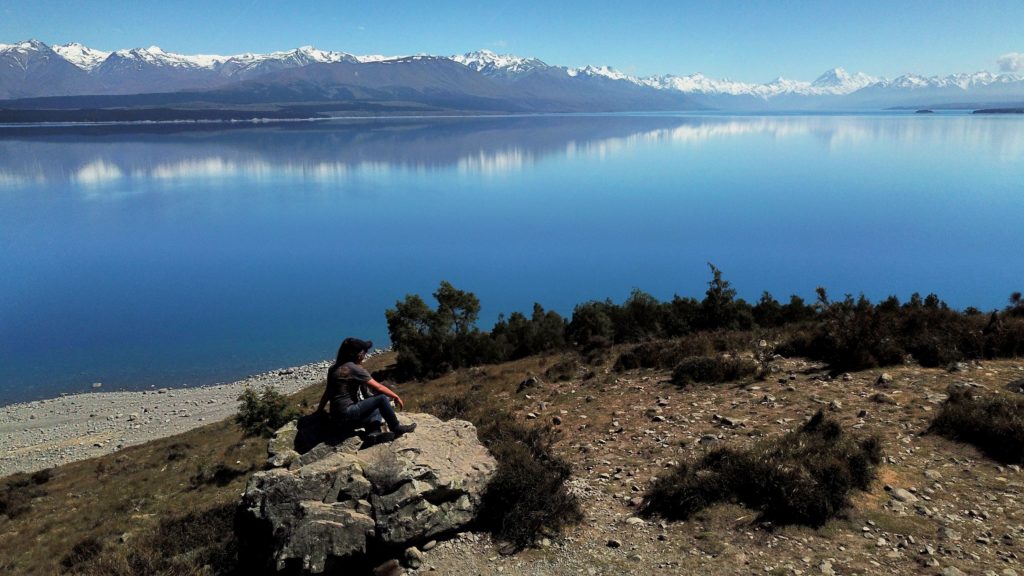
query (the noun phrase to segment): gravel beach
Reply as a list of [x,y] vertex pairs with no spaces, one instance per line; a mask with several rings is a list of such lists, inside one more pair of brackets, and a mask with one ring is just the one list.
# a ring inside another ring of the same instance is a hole
[[63,396],[58,398],[14,404],[0,408],[0,477],[17,472],[30,472],[116,451],[124,447],[175,434],[232,416],[238,411],[238,395],[248,386],[273,385],[280,393],[289,394],[322,382],[330,362],[326,361],[255,375],[232,383],[191,388],[166,388],[144,391],[104,392],[100,391]]

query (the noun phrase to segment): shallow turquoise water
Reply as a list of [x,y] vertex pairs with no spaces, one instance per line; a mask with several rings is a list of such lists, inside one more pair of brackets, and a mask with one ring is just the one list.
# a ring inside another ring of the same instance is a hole
[[781,300],[795,293],[810,299],[819,284],[834,295],[864,293],[872,298],[934,292],[956,307],[1001,308],[1012,291],[1024,289],[1024,184],[1024,117],[895,114],[787,116],[662,115],[380,120],[195,127],[0,128],[0,403],[55,395],[103,381],[105,389],[212,383],[266,369],[331,357],[339,340],[351,334],[386,342],[385,309],[409,292],[427,296],[444,279],[481,297],[481,326],[488,329],[499,312],[528,311],[535,300],[566,315],[578,301],[610,297],[619,302],[636,286],[665,300],[675,294],[701,296],[713,261],[747,300],[769,291]]

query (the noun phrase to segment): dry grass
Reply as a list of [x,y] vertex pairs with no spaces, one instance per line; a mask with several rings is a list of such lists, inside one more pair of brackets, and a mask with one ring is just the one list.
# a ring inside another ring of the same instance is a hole
[[[96,574],[196,574],[210,564],[219,574],[227,564],[221,553],[230,554],[230,522],[225,524],[225,509],[233,510],[250,472],[265,466],[267,442],[265,438],[249,437],[230,419],[100,457],[56,467],[48,481],[37,485],[28,475],[18,474],[0,479],[0,493],[16,496],[10,500],[20,513],[0,515],[0,562],[3,574],[53,574],[62,572]],[[290,396],[287,402],[298,410],[309,412],[323,391],[319,385]],[[374,358],[367,362],[371,368],[382,367],[387,360]],[[186,547],[199,552],[186,555]]]
[[[613,371],[614,360],[631,346],[614,346],[589,362],[571,353],[526,358],[505,364],[463,369],[433,381],[403,383],[397,388],[411,411],[429,407],[456,416],[475,406],[499,406],[512,412],[520,423],[549,423],[560,417],[564,439],[554,446],[556,454],[572,462],[574,485],[586,490],[581,500],[587,517],[582,524],[565,529],[568,537],[550,548],[528,549],[515,557],[490,559],[494,550],[466,542],[455,548],[460,554],[429,556],[438,573],[492,573],[501,565],[507,573],[551,573],[549,560],[555,556],[569,574],[594,566],[601,573],[643,572],[724,574],[766,572],[788,564],[807,572],[829,557],[839,573],[884,574],[913,569],[916,550],[926,544],[940,547],[934,536],[947,516],[966,509],[985,509],[992,515],[987,526],[994,534],[1015,533],[1021,519],[1019,505],[1005,500],[1002,516],[989,497],[1009,498],[1024,477],[997,465],[968,445],[922,433],[940,408],[942,394],[950,382],[971,379],[992,389],[1024,374],[1024,364],[1011,361],[990,362],[963,375],[911,365],[888,368],[894,379],[886,390],[899,404],[871,402],[878,371],[854,373],[851,381],[827,379],[824,366],[797,360],[779,361],[775,376],[764,382],[678,387],[668,382],[669,370]],[[56,469],[25,515],[0,521],[0,574],[59,574],[62,562],[80,542],[79,553],[90,554],[89,537],[100,543],[101,553],[80,568],[110,566],[133,553],[142,558],[161,527],[194,512],[212,521],[221,507],[235,504],[244,483],[244,475],[217,486],[217,464],[236,470],[263,466],[265,441],[245,438],[233,424],[224,421],[185,434]],[[880,436],[889,455],[869,493],[855,492],[847,518],[813,529],[797,525],[761,530],[756,512],[732,504],[715,505],[686,522],[649,523],[637,529],[622,522],[638,510],[627,502],[672,463],[699,458],[706,449],[697,441],[708,433],[741,450],[791,430],[834,398],[843,406],[830,414],[846,427],[859,427],[858,434]],[[973,545],[978,532],[969,521],[962,529],[962,547],[981,561],[942,557],[942,566],[1001,568],[1007,547]],[[905,516],[894,513],[884,484],[922,490],[937,515],[928,518],[909,508]],[[199,553],[171,558],[159,553],[159,571],[213,568],[219,562],[215,547],[198,546]],[[290,398],[308,413],[317,402],[323,387],[313,387]],[[881,555],[912,534],[917,542],[894,560]],[[932,492],[922,472],[929,467],[943,472],[942,487]],[[715,413],[740,418],[746,423],[733,429],[712,418]],[[626,544],[615,550],[599,545],[613,537]],[[894,546],[880,549],[874,543],[882,532]],[[370,367],[379,377],[388,357]],[[860,531],[869,521],[874,523],[870,539]],[[539,380],[519,391],[520,384],[531,375]],[[221,550],[230,555],[230,542],[220,541]],[[11,477],[0,480],[0,493],[10,484]],[[193,482],[200,474],[212,482]],[[127,545],[118,541],[127,532]]]

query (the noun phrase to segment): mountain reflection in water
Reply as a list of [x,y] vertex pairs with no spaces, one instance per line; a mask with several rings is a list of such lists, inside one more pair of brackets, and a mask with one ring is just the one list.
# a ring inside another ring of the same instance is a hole
[[712,261],[748,301],[767,290],[781,300],[794,293],[811,300],[818,285],[835,297],[863,292],[871,299],[934,292],[956,307],[998,308],[1021,286],[1024,200],[1024,118],[937,114],[890,113],[870,115],[767,116],[675,115],[425,118],[221,125],[155,125],[0,128],[0,403],[86,389],[94,381],[109,389],[208,383],[328,357],[348,334],[387,342],[383,311],[410,292],[428,296],[442,279],[478,295],[482,303],[480,327],[488,330],[499,313],[530,310],[534,301],[568,316],[578,302],[609,297],[621,302],[636,287],[657,297],[702,296]]

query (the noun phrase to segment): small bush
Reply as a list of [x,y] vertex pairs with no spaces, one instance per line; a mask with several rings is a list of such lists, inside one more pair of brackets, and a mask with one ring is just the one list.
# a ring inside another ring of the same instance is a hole
[[234,468],[219,462],[209,466],[200,466],[190,480],[191,489],[197,489],[207,485],[215,485],[219,487],[225,487],[238,477],[248,474],[249,470]]
[[875,476],[875,468],[882,458],[878,438],[856,439],[844,433],[839,425],[819,412],[802,427],[779,438],[763,442],[746,451],[738,451],[725,448],[713,450],[694,463],[683,463],[656,480],[646,495],[642,510],[644,514],[684,520],[703,509],[719,502],[735,501],[760,512],[764,519],[784,524],[822,525],[849,505],[849,494],[852,489],[866,490]]
[[498,461],[498,467],[483,495],[478,519],[482,526],[519,550],[530,545],[544,532],[555,532],[582,519],[582,513],[576,497],[568,492],[565,482],[571,476],[571,467],[567,461],[553,453],[552,446],[557,436],[550,427],[528,427],[518,422],[508,413],[493,410],[477,423],[481,439]]
[[550,381],[567,381],[571,380],[578,374],[580,367],[579,362],[574,358],[570,358],[558,362],[550,367],[545,371],[544,376]]
[[683,359],[673,371],[672,382],[683,387],[695,383],[716,383],[732,381],[755,373],[757,367],[751,362],[735,358],[704,356],[695,356]]
[[931,424],[931,430],[952,439],[970,443],[994,459],[1010,464],[1024,464],[1024,398],[1008,398],[1000,396],[976,397],[970,389],[950,390],[950,395]]
[[88,576],[126,576],[146,574],[186,575],[235,573],[238,565],[237,541],[234,534],[235,504],[221,506],[191,513],[184,516],[164,519],[154,528],[132,536],[127,542],[114,546],[103,546],[93,538],[87,538],[75,546],[71,554],[61,561],[67,571]]
[[431,401],[422,403],[419,409],[446,421],[454,419],[468,420],[471,409],[471,405],[468,399],[464,396],[439,396]]
[[248,386],[238,399],[241,403],[236,417],[236,421],[248,435],[270,437],[279,428],[296,416],[294,408],[289,407],[285,396],[270,386],[265,386],[260,393]]
[[75,544],[70,552],[63,557],[60,562],[61,567],[66,571],[70,571],[80,565],[90,562],[100,554],[103,548],[102,543],[93,536],[89,536]]
[[33,473],[31,476],[31,482],[37,486],[45,484],[51,480],[53,476],[53,468],[47,468]]
[[640,368],[648,368],[669,369],[675,367],[686,358],[696,356],[702,356],[712,353],[714,344],[710,336],[705,333],[701,333],[675,340],[645,342],[621,354],[616,362],[614,369],[618,371]]

